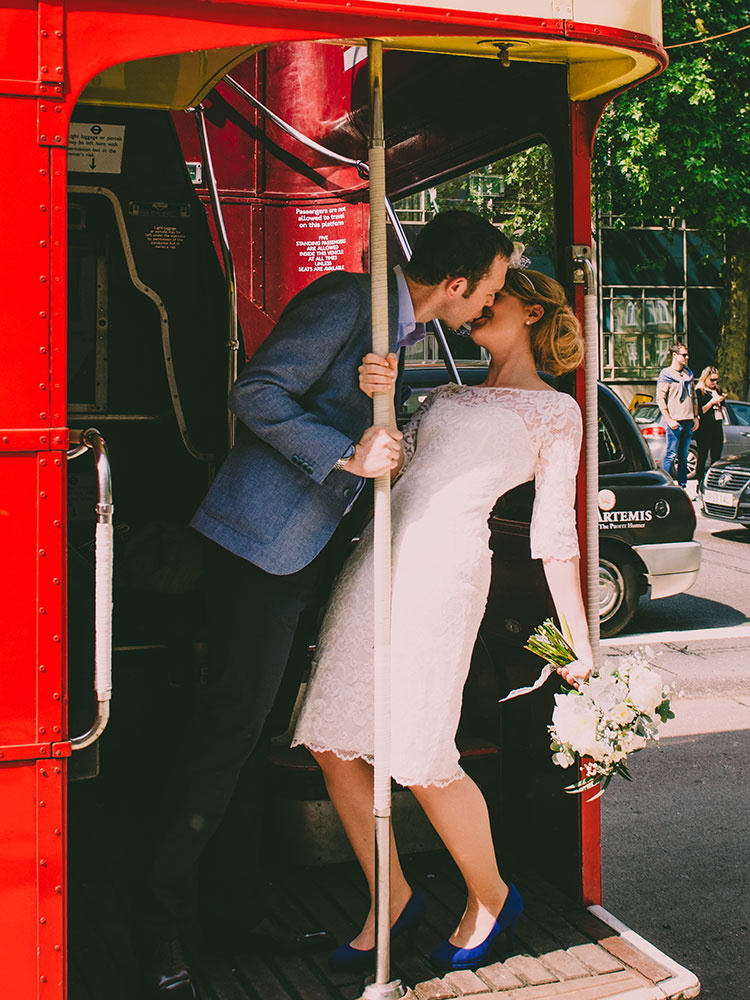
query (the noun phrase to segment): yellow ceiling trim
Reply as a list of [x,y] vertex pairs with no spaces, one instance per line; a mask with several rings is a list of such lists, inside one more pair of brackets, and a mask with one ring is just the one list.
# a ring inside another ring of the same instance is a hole
[[185,109],[199,104],[216,84],[239,63],[264,46],[246,46],[181,53],[133,61],[112,66],[94,78],[84,90],[80,99],[84,104],[138,107],[159,110]]

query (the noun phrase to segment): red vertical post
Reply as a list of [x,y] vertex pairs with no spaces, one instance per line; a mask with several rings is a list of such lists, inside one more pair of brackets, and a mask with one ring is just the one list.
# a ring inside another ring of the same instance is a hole
[[[572,154],[571,179],[573,245],[592,246],[591,188],[591,158],[593,137],[601,106],[597,103],[594,109],[589,104],[574,101],[571,105]],[[601,819],[600,800],[592,801],[593,792],[580,795],[581,891],[582,900],[585,905],[601,904]],[[581,463],[578,484],[579,531],[582,557],[582,575],[585,587],[586,575],[585,557],[587,540],[586,509],[586,475],[584,463]],[[575,284],[575,312],[583,326],[585,289],[582,284]],[[586,408],[583,370],[577,373],[576,394],[586,419]],[[598,374],[598,356],[586,358],[586,366],[596,365]]]

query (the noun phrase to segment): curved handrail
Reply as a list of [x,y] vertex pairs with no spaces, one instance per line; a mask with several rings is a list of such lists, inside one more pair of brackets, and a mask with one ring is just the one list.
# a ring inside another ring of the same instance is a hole
[[106,443],[99,431],[94,428],[90,428],[81,433],[73,448],[68,453],[68,459],[77,457],[89,448],[95,458],[98,486],[96,538],[95,589],[95,688],[97,704],[97,714],[91,726],[87,732],[70,740],[72,750],[80,750],[93,744],[103,732],[109,720],[112,676],[112,584],[113,562],[113,505],[110,464]]

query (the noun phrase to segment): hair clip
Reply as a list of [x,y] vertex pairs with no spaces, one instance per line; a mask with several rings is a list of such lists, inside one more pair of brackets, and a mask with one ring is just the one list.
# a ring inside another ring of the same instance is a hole
[[523,254],[526,248],[524,244],[516,241],[513,241],[513,252],[510,257],[508,264],[509,268],[518,269],[522,269],[527,267],[531,264],[531,260]]

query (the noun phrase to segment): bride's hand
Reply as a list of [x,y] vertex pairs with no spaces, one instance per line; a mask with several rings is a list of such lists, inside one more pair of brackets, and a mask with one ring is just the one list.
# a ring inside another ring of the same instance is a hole
[[358,369],[359,375],[359,387],[368,397],[372,397],[374,393],[393,393],[398,371],[398,359],[396,354],[390,353],[385,358],[369,352],[364,357]]
[[570,663],[562,667],[558,667],[557,671],[566,683],[573,687],[578,688],[580,683],[586,679],[590,674],[592,669],[592,664],[579,660],[575,660]]

